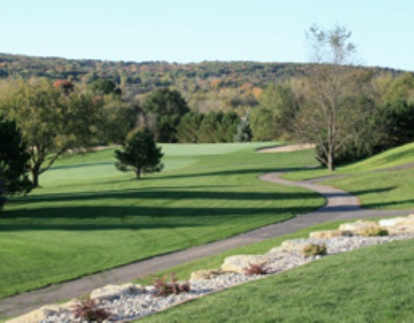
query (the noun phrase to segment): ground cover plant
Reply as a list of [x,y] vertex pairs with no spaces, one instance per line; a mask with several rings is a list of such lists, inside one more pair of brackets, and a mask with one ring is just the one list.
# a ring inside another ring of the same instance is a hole
[[153,295],[155,297],[166,297],[172,294],[188,293],[190,290],[190,284],[188,281],[184,283],[178,283],[175,273],[170,273],[170,283],[167,276],[156,278],[153,283],[154,288]]
[[351,252],[328,257],[296,269],[258,281],[251,282],[213,295],[207,296],[142,319],[140,322],[282,322],[404,322],[412,321],[414,317],[412,309],[413,305],[414,290],[412,284],[414,274],[411,268],[414,264],[414,240],[408,240],[365,248]]
[[133,175],[118,172],[115,167],[114,148],[83,155],[76,155],[57,161],[55,166],[42,177],[42,187],[34,191],[26,198],[13,198],[0,217],[0,277],[0,298],[9,295],[110,268],[144,258],[224,238],[255,228],[287,219],[299,214],[321,206],[324,200],[316,194],[305,190],[266,183],[258,180],[257,175],[275,170],[298,168],[315,163],[311,151],[296,152],[283,154],[257,154],[254,150],[269,143],[255,144],[201,145],[163,145],[165,169],[162,173],[145,177],[140,181],[135,180]]
[[82,301],[73,308],[73,312],[75,317],[89,322],[102,322],[109,319],[112,315],[104,309],[98,307],[97,301],[89,299]]

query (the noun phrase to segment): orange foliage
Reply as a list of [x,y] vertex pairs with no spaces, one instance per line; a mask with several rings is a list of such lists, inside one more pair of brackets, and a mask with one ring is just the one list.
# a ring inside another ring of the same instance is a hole
[[212,83],[210,84],[211,88],[218,88],[222,82],[220,81],[222,80],[216,79],[210,82]]
[[263,89],[262,88],[254,87],[252,91],[252,93],[256,100],[257,98],[257,101],[260,97],[263,91]]
[[63,80],[59,79],[61,80],[56,80],[53,84],[54,87],[62,90],[66,93],[68,93],[74,90],[74,86],[73,83],[67,80]]

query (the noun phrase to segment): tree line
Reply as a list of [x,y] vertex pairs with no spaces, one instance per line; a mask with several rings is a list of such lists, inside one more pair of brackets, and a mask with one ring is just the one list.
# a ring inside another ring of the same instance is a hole
[[[212,111],[190,103],[184,94],[175,88],[159,88],[144,95],[136,95],[121,83],[105,78],[97,79],[90,83],[76,82],[69,79],[53,80],[45,78],[29,78],[10,77],[0,82],[0,132],[3,139],[0,145],[0,195],[29,192],[31,188],[40,186],[39,177],[52,166],[59,157],[68,152],[90,149],[96,145],[123,144],[125,151],[116,154],[119,158],[118,169],[125,170],[131,166],[126,163],[134,154],[124,155],[130,147],[150,147],[156,156],[155,149],[149,141],[169,143],[208,143],[282,140],[316,143],[316,160],[331,170],[339,164],[353,161],[414,140],[414,131],[411,125],[414,117],[414,75],[410,73],[400,74],[350,66],[355,47],[350,40],[351,33],[339,25],[325,31],[314,25],[308,33],[316,63],[307,66],[307,74],[271,83],[253,95],[258,103],[248,109],[223,109],[219,104]],[[133,167],[137,175],[142,171],[162,169],[160,162],[150,167],[139,165]],[[219,88],[221,81],[211,85]]]

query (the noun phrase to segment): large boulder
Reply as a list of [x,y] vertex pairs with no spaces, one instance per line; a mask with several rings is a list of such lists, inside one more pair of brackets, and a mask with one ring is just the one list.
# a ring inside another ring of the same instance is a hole
[[38,309],[32,311],[28,313],[13,319],[6,321],[6,323],[36,323],[46,321],[48,316],[56,314],[64,310],[61,306],[51,304],[53,305],[46,305]]
[[379,225],[385,227],[393,227],[399,224],[406,222],[409,218],[403,217],[395,217],[397,218],[385,219],[379,221]]
[[199,270],[191,273],[190,280],[191,281],[202,280],[207,279],[211,279],[224,274],[226,273],[225,271],[218,269],[214,269],[216,270]]
[[134,295],[142,293],[144,290],[142,286],[137,284],[133,284],[129,284],[121,285],[108,285],[102,288],[96,289],[91,292],[90,297],[91,299],[100,300],[98,301],[105,300],[111,300],[119,297],[123,295]]
[[376,228],[380,226],[377,222],[372,221],[368,221],[361,220],[351,223],[346,223],[342,224],[339,226],[339,230],[342,231],[356,232],[362,229],[372,228]]
[[[282,244],[280,248],[284,250],[287,252],[298,254],[304,256],[309,256],[309,250],[324,250],[325,252],[324,252],[320,254],[324,254],[326,253],[326,246],[324,243],[319,243],[315,241],[317,240],[311,241],[313,240],[287,240],[282,243]],[[317,255],[318,253],[314,254],[312,255]],[[271,251],[272,252],[273,248]]]
[[234,256],[230,256],[225,258],[224,262],[221,267],[222,271],[229,271],[244,274],[245,271],[251,264],[264,266],[267,262],[267,258],[265,256],[259,255],[236,255]]
[[402,218],[398,221],[394,222],[392,226],[391,223],[385,223],[390,225],[386,226],[386,227],[390,234],[410,234],[414,233],[414,217],[410,217],[406,218]]
[[338,230],[326,230],[322,231],[310,232],[310,238],[313,239],[328,239],[338,237],[352,237],[353,235],[354,234],[350,231]]

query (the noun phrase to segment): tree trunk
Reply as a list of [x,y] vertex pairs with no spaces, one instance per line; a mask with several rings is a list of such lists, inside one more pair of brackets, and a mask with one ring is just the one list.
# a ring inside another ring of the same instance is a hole
[[35,188],[39,187],[39,173],[37,169],[33,168],[31,171],[32,177],[32,181],[34,189]]
[[141,168],[137,168],[136,171],[136,177],[138,181],[141,177]]
[[35,164],[31,169],[32,179],[33,187],[36,188],[40,186],[39,183],[40,169],[40,165],[39,163],[35,163]]
[[328,166],[327,164],[329,171],[335,171],[334,158],[334,154],[331,150],[331,152],[329,152],[327,158],[328,156]]

